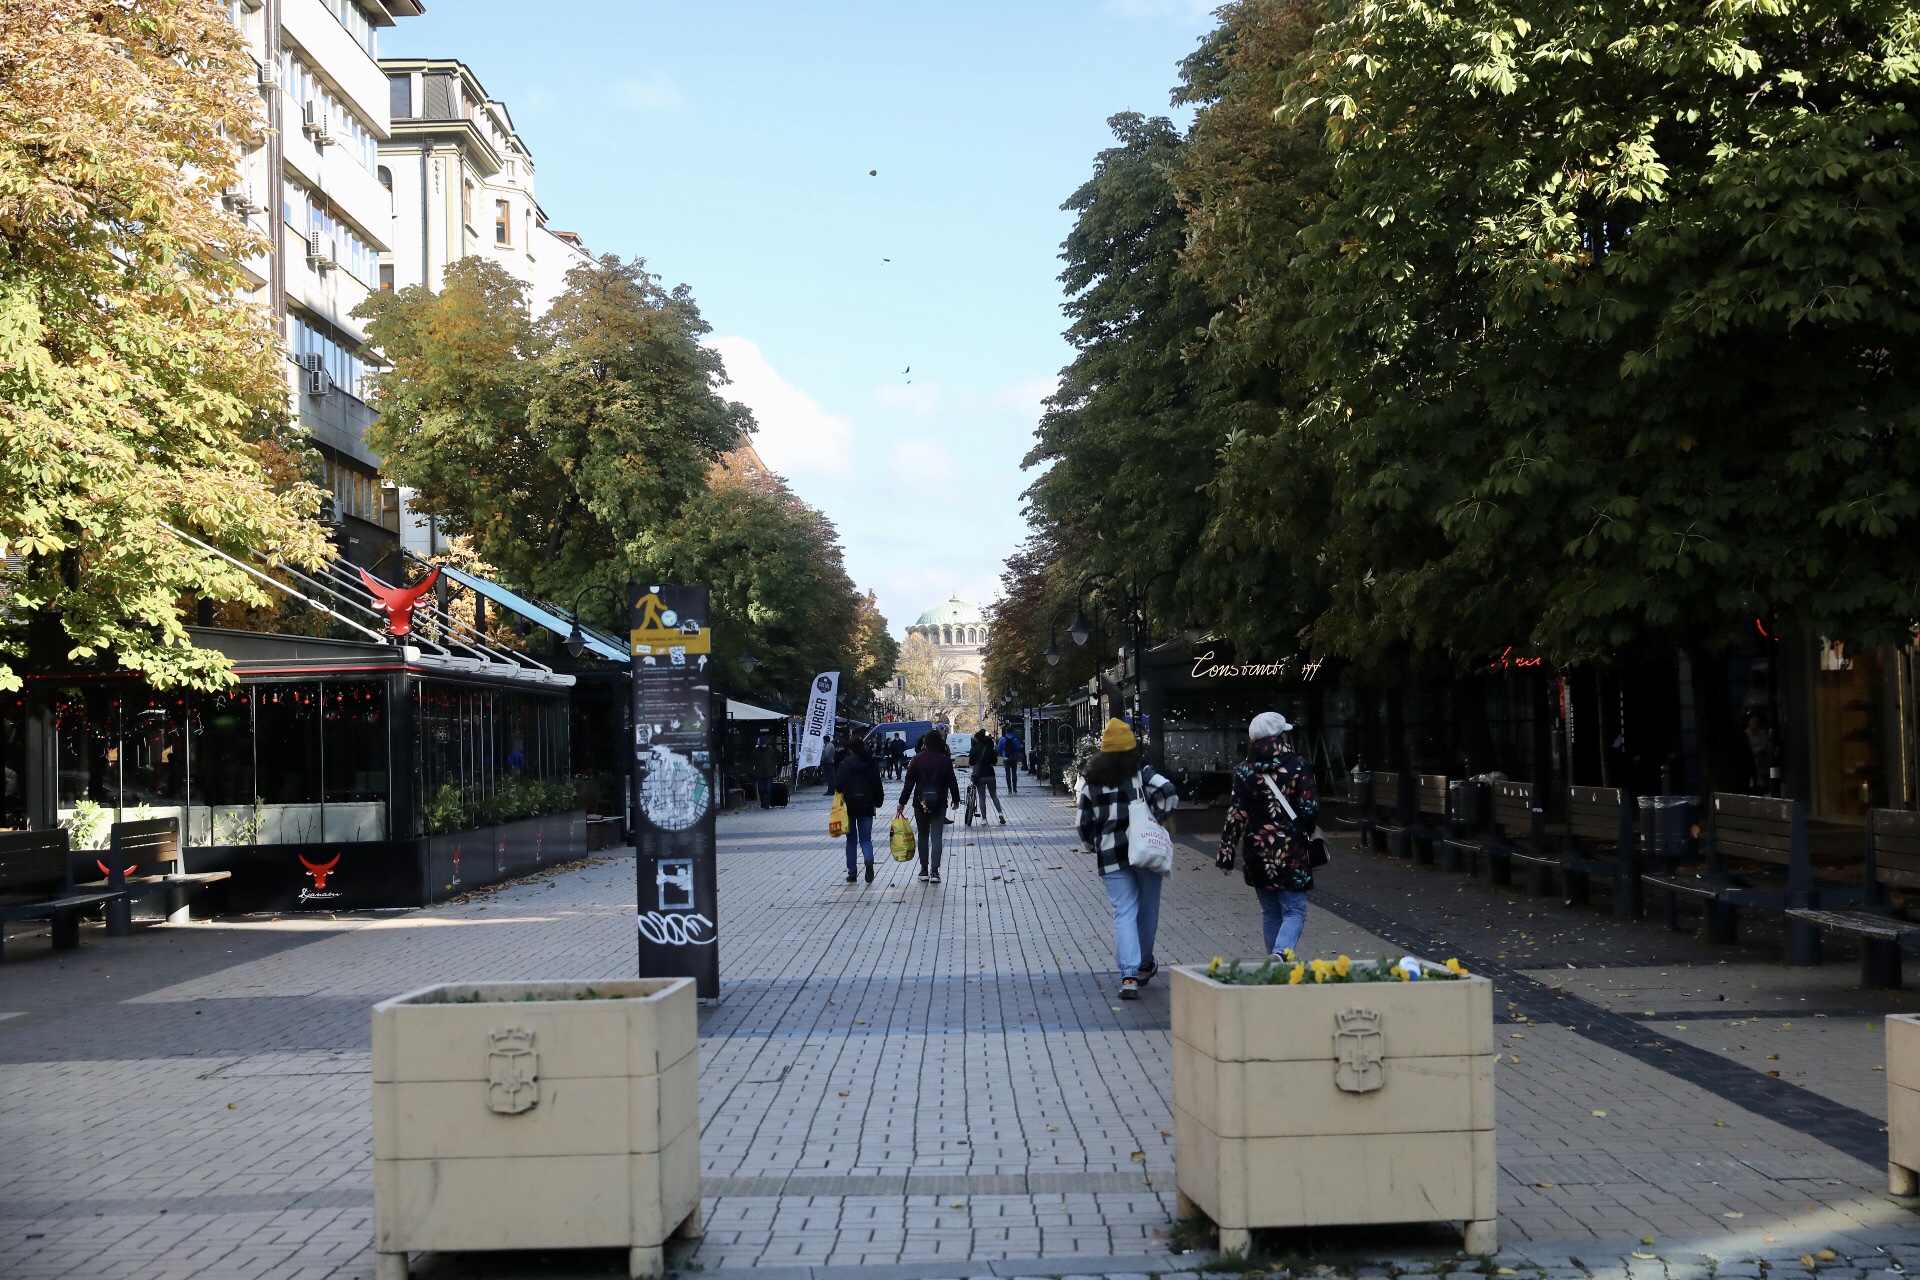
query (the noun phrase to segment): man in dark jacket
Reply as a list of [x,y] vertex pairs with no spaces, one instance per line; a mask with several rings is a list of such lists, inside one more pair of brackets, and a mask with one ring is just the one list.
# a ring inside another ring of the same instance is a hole
[[985,810],[987,799],[991,798],[1002,826],[1007,822],[997,794],[994,766],[1000,761],[999,753],[990,735],[984,729],[973,735],[969,757],[970,779],[969,804],[965,822],[970,825],[976,805],[983,822],[986,816]]
[[834,775],[836,787],[846,806],[848,818],[845,841],[847,883],[856,881],[856,844],[864,854],[866,883],[872,883],[874,876],[874,858],[872,842],[872,825],[874,814],[884,801],[885,788],[878,764],[873,758],[867,741],[855,737],[838,760]]
[[944,735],[937,729],[928,732],[920,741],[916,753],[907,766],[904,785],[899,798],[896,817],[904,817],[910,799],[914,806],[920,866],[918,879],[939,884],[946,808],[959,808],[961,796],[952,760],[947,750]]
[[779,755],[765,737],[761,737],[749,754],[749,769],[756,784],[760,808],[772,808],[772,785],[779,771]]
[[1017,794],[1018,767],[1024,756],[1024,745],[1021,739],[1009,730],[1002,735],[997,745],[1003,764],[1006,784],[1010,795]]

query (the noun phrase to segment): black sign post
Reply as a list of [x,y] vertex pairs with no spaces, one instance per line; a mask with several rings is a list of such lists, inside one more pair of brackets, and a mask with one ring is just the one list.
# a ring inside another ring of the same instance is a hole
[[638,967],[639,977],[695,977],[700,998],[719,997],[715,845],[716,780],[712,745],[709,588],[705,586],[629,585],[635,778],[632,826],[636,834]]

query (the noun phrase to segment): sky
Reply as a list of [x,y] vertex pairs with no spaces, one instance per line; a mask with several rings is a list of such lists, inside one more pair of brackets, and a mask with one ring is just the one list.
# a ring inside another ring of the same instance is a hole
[[522,0],[428,0],[427,13],[379,33],[383,55],[461,58],[510,113],[536,164],[536,194],[552,228],[578,232],[593,252],[643,257],[665,283],[690,285],[732,379],[722,393],[755,411],[760,456],[837,525],[855,583],[875,592],[895,634],[952,593],[986,606],[999,595],[1002,565],[1024,536],[1021,495],[1033,477],[1021,468],[1042,405],[1072,353],[1064,341],[1059,249],[1072,221],[1058,206],[1089,176],[1094,154],[1113,141],[1105,119],[1120,110],[1188,118],[1168,104],[1178,64],[1211,26],[1211,0],[1028,0],[1024,3],[658,3],[623,0],[530,6]]

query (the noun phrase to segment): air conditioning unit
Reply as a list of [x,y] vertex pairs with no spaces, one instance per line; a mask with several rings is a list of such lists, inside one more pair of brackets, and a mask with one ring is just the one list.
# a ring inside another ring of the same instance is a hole
[[299,361],[302,369],[309,372],[318,372],[324,370],[324,361],[321,353],[311,352],[301,354]]
[[318,397],[329,395],[333,385],[330,375],[323,369],[307,371],[304,376],[306,395]]
[[325,147],[333,144],[335,140],[331,134],[329,120],[320,103],[309,99],[303,106],[303,130],[312,140],[317,147]]
[[262,212],[263,208],[255,198],[251,183],[240,186],[228,188],[222,194],[223,205],[230,211],[245,215],[252,215]]
[[309,268],[323,274],[337,266],[337,253],[332,240],[315,235],[308,238],[308,248],[306,256],[306,263]]
[[256,62],[256,78],[257,86],[262,89],[271,89],[277,85],[278,79],[275,68],[270,64]]

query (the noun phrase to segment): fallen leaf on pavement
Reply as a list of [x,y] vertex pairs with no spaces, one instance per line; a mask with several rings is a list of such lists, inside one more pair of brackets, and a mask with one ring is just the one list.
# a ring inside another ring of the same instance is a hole
[[1734,1211],[1725,1213],[1722,1216],[1729,1219],[1739,1219],[1745,1217],[1743,1212]]
[[1598,1118],[1605,1118],[1608,1113],[1603,1110],[1593,1110],[1591,1113],[1592,1116]]

